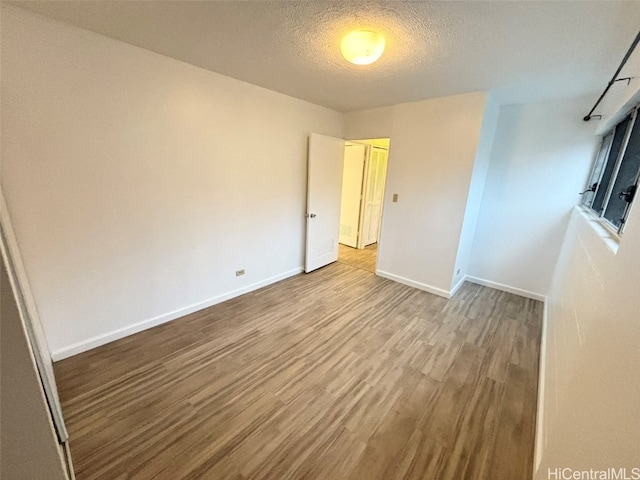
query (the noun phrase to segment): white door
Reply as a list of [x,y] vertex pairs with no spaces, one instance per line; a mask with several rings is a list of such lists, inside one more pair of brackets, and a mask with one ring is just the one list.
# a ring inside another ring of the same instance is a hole
[[22,325],[40,382],[51,420],[57,436],[61,457],[70,479],[75,479],[74,471],[69,449],[68,434],[64,421],[61,404],[59,399],[50,352],[30,289],[5,201],[0,191],[0,258],[3,296],[7,293],[9,298],[15,302]]
[[338,260],[338,249],[342,179],[345,149],[345,140],[316,134],[311,134],[309,140],[308,163],[307,216],[305,264],[305,272],[310,272]]
[[343,177],[342,182],[340,225],[339,243],[355,248],[357,247],[363,184],[364,169],[365,161],[365,145],[357,144],[347,144],[345,148]]
[[386,176],[387,162],[388,155],[386,150],[376,147],[372,147],[367,168],[366,177],[365,194],[365,203],[362,234],[363,238],[362,242],[362,246],[366,246],[377,242],[378,240],[381,222],[382,206]]

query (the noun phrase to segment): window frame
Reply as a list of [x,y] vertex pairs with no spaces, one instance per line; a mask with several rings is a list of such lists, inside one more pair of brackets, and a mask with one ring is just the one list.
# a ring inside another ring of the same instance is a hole
[[[618,238],[622,236],[627,223],[628,216],[631,209],[637,198],[638,183],[640,182],[640,167],[636,175],[635,181],[636,193],[631,201],[626,205],[619,227],[605,217],[609,203],[611,199],[617,178],[636,122],[640,122],[640,104],[638,104],[614,126],[602,134],[602,138],[593,163],[589,177],[587,188],[584,193],[585,194],[590,191],[594,193],[589,203],[582,201],[581,204],[588,212],[599,220],[603,226]],[[600,213],[592,207],[598,193],[603,186],[601,183],[608,164],[613,160],[609,158],[614,141],[616,130],[628,117],[629,121],[616,159],[613,170],[610,177],[602,204]],[[601,170],[597,179],[594,178],[598,164],[598,160],[603,152],[603,148],[606,148],[604,159]],[[589,190],[594,183],[598,183],[595,190]],[[608,135],[611,135],[611,140],[605,144]]]
[[[588,189],[583,192],[582,195],[586,195],[588,193],[593,193],[589,203],[585,202],[585,197],[581,202],[582,205],[599,216],[599,215],[592,206],[596,199],[601,186],[601,181],[606,169],[607,160],[614,142],[615,132],[616,125],[606,133],[602,135],[600,145],[595,156],[589,176]],[[607,150],[604,153],[598,178],[596,180],[594,177],[596,170],[599,166],[599,161],[605,148]],[[596,190],[591,190],[593,184],[597,184]],[[607,142],[606,147],[605,146],[605,142]]]

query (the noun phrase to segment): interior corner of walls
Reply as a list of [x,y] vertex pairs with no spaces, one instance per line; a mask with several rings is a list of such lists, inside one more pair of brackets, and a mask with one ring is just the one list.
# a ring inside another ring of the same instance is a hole
[[452,296],[452,292],[441,288],[436,287],[417,281],[398,275],[382,270],[376,269],[376,275],[402,284],[408,286],[434,294],[438,296],[443,297],[448,299]]
[[394,104],[390,106],[386,106],[343,113],[343,138],[348,139],[379,138],[392,137],[393,124],[396,107]]
[[[485,98],[485,105],[482,117],[476,145],[476,150],[469,178],[464,214],[460,228],[457,253],[457,264],[461,262],[463,264],[455,269],[461,268],[466,276],[471,259],[483,197],[491,156],[491,150],[496,131],[499,107],[489,105],[489,100]],[[453,279],[457,276],[454,272]]]
[[466,274],[462,274],[459,280],[453,284],[453,285],[449,293],[449,298],[453,297],[467,279],[467,275]]
[[467,280],[473,283],[520,296],[534,300],[545,302],[547,298],[546,294],[530,291],[516,287],[503,284],[486,279],[470,275],[468,275]]

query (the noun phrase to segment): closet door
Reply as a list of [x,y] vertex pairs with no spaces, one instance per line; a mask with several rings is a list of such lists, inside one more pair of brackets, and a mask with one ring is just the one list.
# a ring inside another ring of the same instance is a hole
[[[20,478],[45,478],[40,470],[44,468],[52,468],[45,473],[47,479],[75,479],[69,449],[68,438],[57,390],[50,353],[32,296],[4,198],[0,191],[0,249],[2,305],[3,328],[2,347],[3,366],[7,366],[6,357],[16,362],[10,375],[3,374],[3,390],[6,383],[12,386],[10,390],[12,396],[7,406],[3,399],[3,407],[9,408],[13,425],[19,425],[16,431],[33,431],[33,437],[13,436],[10,451],[33,449],[39,461],[25,464],[20,462],[12,465],[22,471]],[[3,454],[3,462],[11,462],[11,458]],[[47,433],[47,427],[52,427],[51,431]],[[21,379],[16,381],[16,373]]]
[[32,299],[16,241],[4,197],[0,196],[0,248],[7,272],[17,303],[22,321],[32,348],[35,361],[49,409],[60,443],[64,442],[69,438],[63,418],[55,380],[50,352],[37,312],[35,305]]
[[365,199],[365,205],[363,227],[363,247],[378,242],[379,233],[381,224],[382,205],[384,196],[384,190],[386,177],[387,159],[387,150],[372,146],[366,174]]
[[361,208],[364,171],[365,161],[365,145],[347,144],[345,150],[342,188],[339,243],[350,247],[357,248]]

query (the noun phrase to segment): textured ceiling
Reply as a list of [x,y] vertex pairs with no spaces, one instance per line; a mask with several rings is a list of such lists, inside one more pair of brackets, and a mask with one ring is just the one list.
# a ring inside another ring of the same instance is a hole
[[[97,1],[40,1],[10,2],[23,8],[115,38],[210,70],[341,111],[349,111],[480,90],[494,90],[501,103],[516,103],[598,93],[605,86],[640,27],[640,2],[529,2],[523,1],[501,2],[350,1],[334,2],[312,1]],[[347,63],[339,53],[339,41],[344,34],[355,28],[373,29],[385,34],[387,48],[381,60],[369,66],[356,66]]]

